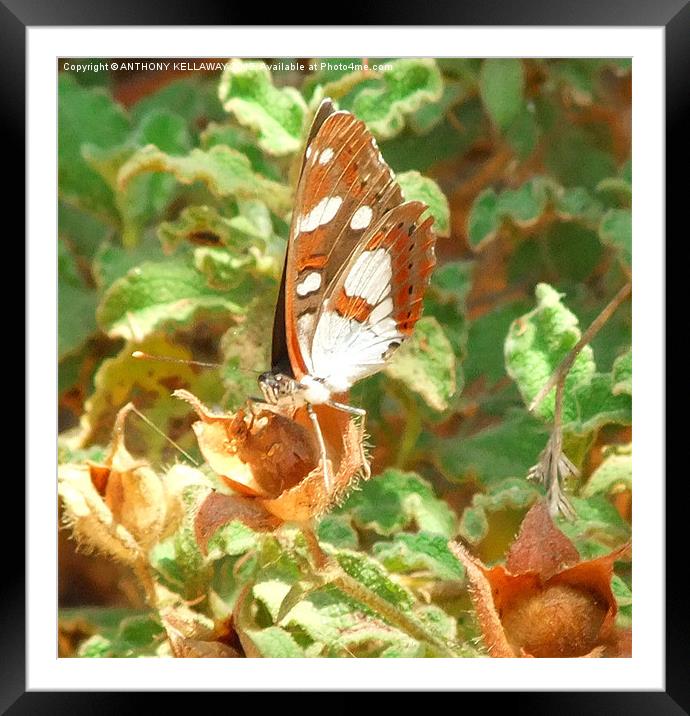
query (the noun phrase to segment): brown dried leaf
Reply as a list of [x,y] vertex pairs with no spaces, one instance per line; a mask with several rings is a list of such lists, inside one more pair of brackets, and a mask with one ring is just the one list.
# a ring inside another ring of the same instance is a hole
[[554,524],[545,502],[539,501],[529,510],[522,523],[519,534],[509,551],[506,560],[506,569],[513,574],[519,574],[527,572],[535,572],[543,579],[547,579],[565,566],[579,562],[579,554],[575,546]]

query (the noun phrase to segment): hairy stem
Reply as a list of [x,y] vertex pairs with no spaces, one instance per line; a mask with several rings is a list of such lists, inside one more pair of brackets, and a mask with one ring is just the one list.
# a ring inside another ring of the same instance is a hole
[[454,658],[459,656],[459,648],[455,648],[444,639],[432,633],[417,619],[412,615],[406,614],[346,573],[337,561],[323,550],[314,532],[310,529],[304,529],[305,536],[316,567],[329,584],[335,586],[344,593],[363,604],[382,616],[385,621],[409,635],[416,640],[427,644],[433,649],[437,656]]

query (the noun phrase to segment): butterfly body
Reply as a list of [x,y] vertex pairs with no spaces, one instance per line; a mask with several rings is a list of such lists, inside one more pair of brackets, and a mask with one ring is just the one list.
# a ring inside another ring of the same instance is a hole
[[410,336],[422,310],[422,300],[435,262],[432,218],[421,218],[428,207],[419,201],[404,201],[400,188],[365,124],[348,112],[335,110],[330,100],[324,100],[316,113],[305,147],[273,330],[272,369],[258,378],[267,409],[289,413],[301,407],[307,407],[320,443],[327,483],[325,448],[313,405],[327,405],[364,417],[365,411],[334,400],[334,396],[346,393],[357,381],[382,369],[398,347]]

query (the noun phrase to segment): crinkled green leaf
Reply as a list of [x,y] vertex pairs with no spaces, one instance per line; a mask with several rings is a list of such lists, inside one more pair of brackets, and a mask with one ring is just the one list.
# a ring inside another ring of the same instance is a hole
[[282,174],[277,162],[259,148],[254,137],[248,129],[240,126],[221,124],[211,122],[203,131],[200,136],[201,148],[207,150],[218,145],[228,146],[247,156],[254,171],[272,180],[281,181]]
[[628,350],[626,353],[620,356],[614,361],[612,369],[612,378],[613,384],[612,391],[614,395],[626,394],[632,396],[632,351]]
[[487,112],[499,130],[505,130],[519,114],[522,109],[525,79],[522,60],[506,58],[490,58],[483,61],[480,77],[480,94]]
[[111,336],[140,340],[166,324],[183,324],[190,321],[197,312],[202,310],[240,315],[244,310],[241,303],[237,302],[238,296],[209,287],[203,275],[182,261],[171,261],[145,263],[132,270],[122,278],[118,280],[106,291],[98,308],[97,317],[100,326]]
[[198,484],[185,487],[182,494],[184,510],[182,522],[174,535],[154,547],[150,554],[150,562],[163,579],[167,586],[187,599],[192,600],[205,593],[212,577],[212,570],[210,561],[201,551],[196,538],[194,519],[199,505],[209,493],[209,486]]
[[424,532],[414,534],[402,533],[396,535],[391,542],[377,542],[372,549],[372,553],[389,571],[405,573],[423,570],[431,572],[435,577],[445,580],[463,579],[464,571],[462,566],[448,548],[446,536]]
[[339,548],[357,549],[359,541],[357,534],[353,527],[349,518],[347,515],[342,515],[328,514],[323,517],[319,523],[317,532],[319,541],[328,543]]
[[[531,402],[581,336],[576,316],[563,305],[560,294],[548,284],[539,284],[536,288],[537,307],[513,322],[505,342],[505,356],[507,372],[516,383],[526,404]],[[565,381],[563,408],[564,423],[574,420],[578,412],[573,391],[579,386],[590,382],[596,370],[592,350],[586,345],[576,359]],[[535,410],[536,414],[548,421],[552,420],[554,411],[555,388],[546,397]]]
[[263,62],[248,61],[233,59],[226,67],[221,78],[218,92],[221,103],[226,111],[232,113],[240,124],[250,128],[257,133],[259,146],[269,154],[280,156],[295,152],[300,148],[307,109],[305,102],[297,90],[291,87],[277,88],[273,85],[270,71]]
[[409,124],[412,130],[417,134],[425,134],[442,122],[446,114],[451,107],[462,101],[467,97],[470,90],[468,81],[444,81],[443,93],[440,99],[436,102],[430,103],[423,106],[409,117]]
[[450,343],[455,360],[455,400],[459,400],[464,383],[464,373],[463,364],[467,357],[468,323],[466,313],[466,298],[471,286],[472,262],[448,262],[436,267],[432,275],[431,282],[424,299],[424,315],[433,317],[438,321]]
[[304,650],[288,632],[281,628],[276,626],[272,626],[262,629],[245,629],[244,632],[251,640],[262,656],[268,658],[303,658],[305,655]]
[[434,217],[434,231],[439,236],[448,236],[450,232],[450,211],[447,200],[434,180],[421,175],[418,171],[408,171],[397,175],[397,180],[401,187],[405,200],[412,201],[420,201],[426,204],[429,208],[422,216],[423,219],[430,215]]
[[380,139],[388,139],[400,133],[405,125],[405,117],[415,112],[428,103],[441,99],[443,88],[442,78],[434,59],[428,58],[411,58],[397,60],[390,63],[391,67],[383,72],[381,86],[363,88],[356,96],[352,105],[352,111],[365,122],[371,131]]
[[599,234],[602,242],[619,250],[626,263],[630,265],[632,258],[632,215],[630,209],[610,209],[602,218],[599,228]]
[[417,323],[412,337],[397,350],[393,358],[384,369],[387,375],[403,383],[406,387],[419,395],[429,406],[438,411],[444,411],[448,406],[448,402],[455,392],[455,358],[450,342],[436,319],[432,317],[423,317]]
[[487,513],[500,511],[508,509],[515,510],[525,510],[539,498],[541,494],[538,488],[522,478],[511,478],[492,485],[487,492],[478,492],[473,497],[471,506],[464,510],[460,524],[460,534],[468,541],[473,544],[481,542],[487,535],[489,531],[489,524],[487,518]]
[[[173,341],[158,334],[153,334],[141,342],[126,343],[117,355],[101,362],[94,376],[94,389],[85,404],[81,419],[80,438],[84,447],[95,444],[106,445],[110,442],[117,413],[127,402],[134,400],[139,410],[144,412],[163,434],[159,434],[134,416],[128,419],[126,429],[127,446],[137,455],[143,455],[158,464],[162,461],[170,462],[180,458],[179,450],[165,439],[164,435],[175,435],[175,440],[184,450],[198,454],[197,442],[191,429],[192,415],[187,404],[170,396],[173,389],[182,388],[189,390],[205,402],[213,404],[222,396],[222,386],[215,371],[207,370],[202,372],[189,365],[164,361],[137,360],[131,356],[134,350],[182,361],[194,359],[193,353],[178,340]],[[180,425],[187,426],[180,432]]]
[[595,495],[587,499],[572,497],[571,501],[576,513],[576,520],[559,519],[558,526],[576,546],[583,560],[597,557],[606,554],[629,539],[631,534],[631,529],[629,523],[625,522],[616,509],[604,495]]
[[165,259],[161,246],[153,236],[148,236],[134,246],[125,246],[108,242],[103,242],[94,257],[92,268],[92,272],[99,291],[104,291],[116,281],[126,275],[130,270],[147,261],[156,261]]
[[362,528],[371,529],[383,535],[390,535],[415,525],[421,530],[450,537],[453,533],[455,519],[452,511],[445,502],[436,497],[430,485],[416,474],[389,468],[380,475],[363,483],[361,489],[353,492],[339,511],[351,514],[354,522]]
[[558,196],[554,208],[559,217],[566,220],[580,219],[591,225],[598,221],[601,216],[603,209],[602,205],[585,187],[570,187],[564,189]]
[[626,489],[632,490],[632,445],[625,446],[611,446],[606,451],[604,460],[592,474],[582,490],[582,497],[588,497],[597,494],[602,494],[606,495]]
[[591,432],[609,423],[628,425],[632,424],[632,399],[630,395],[625,393],[613,394],[614,386],[611,374],[604,374],[598,373],[593,375],[589,383],[575,387],[575,399],[577,407],[577,414],[572,421],[564,422],[564,430],[570,430],[577,433],[584,434]]
[[75,204],[97,214],[114,217],[115,211],[112,189],[84,160],[82,154],[82,145],[89,144],[102,149],[115,147],[125,141],[130,131],[130,121],[122,108],[118,105],[102,89],[91,89],[80,86],[73,77],[63,73],[58,78],[58,179],[60,197],[71,204]]
[[410,657],[419,655],[420,646],[417,641],[372,615],[368,609],[363,610],[361,606],[337,590],[329,589],[321,589],[311,594],[292,609],[282,621],[283,626],[307,635],[315,644],[321,656],[367,656]]
[[187,156],[175,156],[169,155],[153,146],[147,146],[137,151],[120,169],[117,180],[119,188],[123,191],[129,182],[138,176],[147,172],[170,172],[181,183],[190,184],[196,181],[203,182],[212,194],[220,198],[231,197],[238,199],[257,199],[262,201],[273,211],[279,214],[287,212],[291,206],[291,193],[288,187],[270,180],[254,171],[248,158],[243,154],[227,146],[217,145],[206,151],[194,148]]
[[471,544],[478,544],[486,537],[489,531],[489,526],[486,511],[481,507],[467,507],[463,512],[460,522],[459,532],[462,537]]
[[237,556],[247,552],[256,546],[258,537],[256,532],[239,520],[234,520],[223,525],[215,531],[209,540],[207,546],[208,558],[215,559],[222,555]]

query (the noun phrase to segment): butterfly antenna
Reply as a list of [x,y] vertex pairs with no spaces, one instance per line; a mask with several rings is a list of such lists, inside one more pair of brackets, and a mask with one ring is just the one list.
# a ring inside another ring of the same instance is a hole
[[211,368],[219,368],[223,367],[221,363],[216,363],[185,359],[176,358],[168,356],[162,356],[149,354],[138,350],[131,354],[132,358],[139,359],[159,361],[173,363],[189,365],[194,365]]
[[[195,360],[176,358],[169,356],[163,356],[150,354],[142,351],[136,350],[130,356],[135,359],[160,361],[185,365],[194,365],[209,368],[223,368],[224,364],[212,362],[199,361]],[[233,367],[232,370],[250,373],[257,375],[261,374],[263,371],[247,368]]]
[[199,467],[199,463],[187,452],[178,444],[167,435],[145,415],[134,406],[132,406],[132,411],[145,423],[158,434],[174,447],[192,463],[195,467]]

